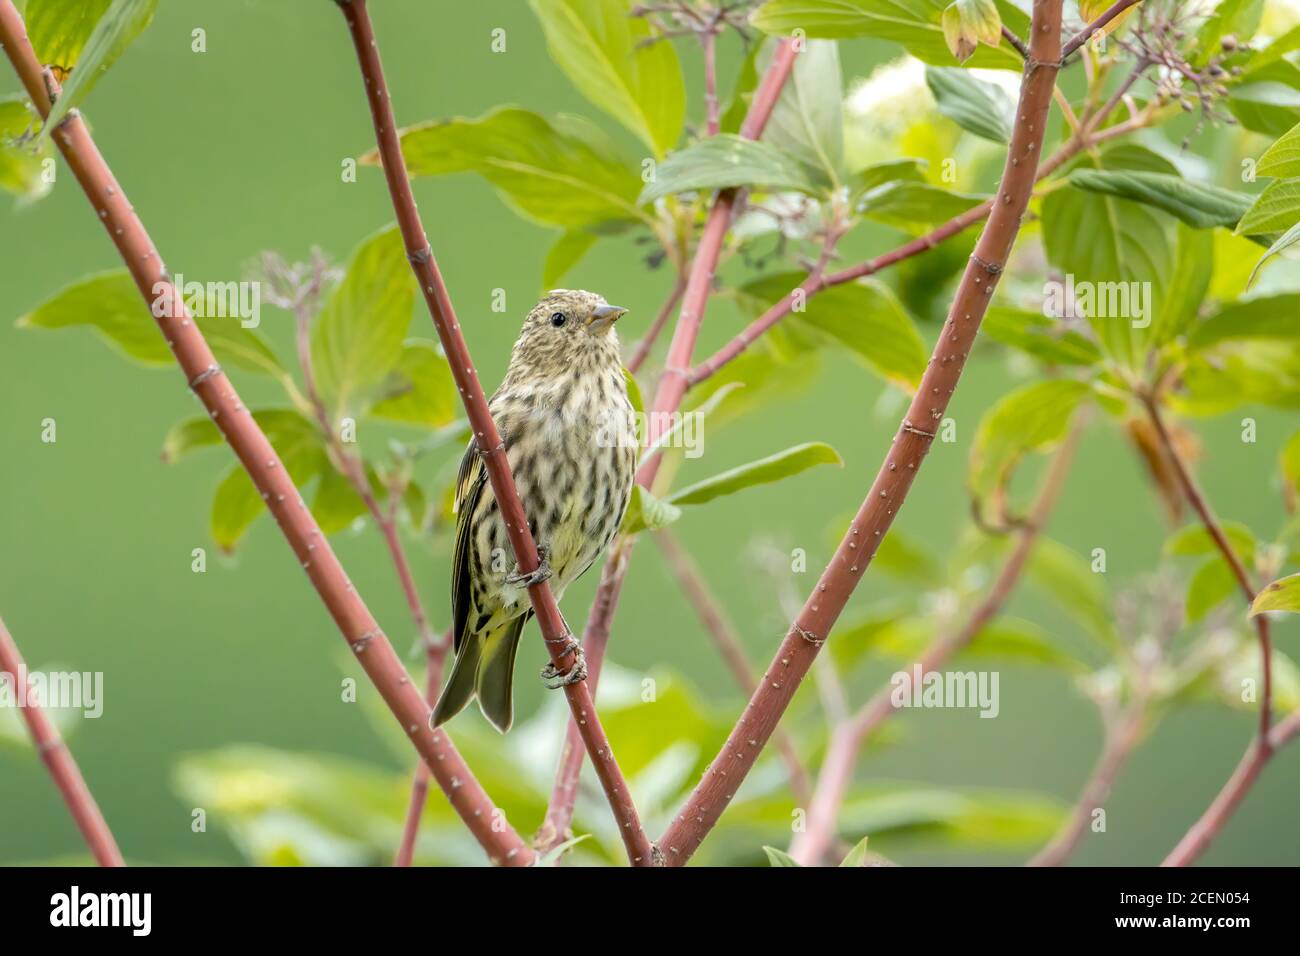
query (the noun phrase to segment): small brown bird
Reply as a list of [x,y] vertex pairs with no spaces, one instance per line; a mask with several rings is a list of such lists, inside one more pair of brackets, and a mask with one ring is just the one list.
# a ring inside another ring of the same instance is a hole
[[533,575],[521,575],[513,561],[509,539],[476,442],[472,439],[461,464],[456,495],[457,525],[452,570],[452,597],[455,661],[451,675],[433,713],[434,727],[448,720],[476,698],[485,717],[504,734],[513,720],[512,687],[513,669],[522,627],[533,614],[526,588],[532,581],[550,578],[557,602],[570,584],[588,570],[606,548],[619,527],[631,491],[637,455],[637,439],[614,324],[626,311],[587,291],[556,290],[547,294],[527,315],[502,384],[489,401],[543,564]]

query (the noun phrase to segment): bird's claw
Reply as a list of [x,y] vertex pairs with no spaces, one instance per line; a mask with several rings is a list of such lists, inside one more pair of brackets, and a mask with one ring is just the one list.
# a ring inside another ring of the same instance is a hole
[[512,586],[526,589],[536,584],[544,582],[550,579],[553,573],[548,561],[549,553],[547,548],[538,547],[539,564],[537,568],[527,573],[521,572],[518,566],[506,576],[505,582]]
[[575,661],[568,671],[560,671],[553,663],[549,663],[541,669],[540,676],[548,689],[558,689],[585,680],[588,675],[587,665],[580,644],[570,636],[566,644],[562,654],[572,653]]

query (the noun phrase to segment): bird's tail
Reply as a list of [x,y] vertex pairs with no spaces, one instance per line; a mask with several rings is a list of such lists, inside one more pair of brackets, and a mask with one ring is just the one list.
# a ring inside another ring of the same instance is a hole
[[480,709],[489,722],[503,734],[509,730],[513,720],[512,686],[514,665],[521,632],[527,616],[522,615],[495,628],[480,633],[467,635],[456,658],[450,678],[434,710],[432,724],[436,727],[450,719],[477,697]]

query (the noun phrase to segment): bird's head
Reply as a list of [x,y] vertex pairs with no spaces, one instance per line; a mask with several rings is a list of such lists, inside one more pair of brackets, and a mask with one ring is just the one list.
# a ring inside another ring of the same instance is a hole
[[608,303],[603,296],[583,290],[551,290],[529,312],[515,347],[514,361],[524,363],[536,370],[548,370],[556,374],[591,366],[617,365],[619,361],[619,344],[612,327],[627,310]]

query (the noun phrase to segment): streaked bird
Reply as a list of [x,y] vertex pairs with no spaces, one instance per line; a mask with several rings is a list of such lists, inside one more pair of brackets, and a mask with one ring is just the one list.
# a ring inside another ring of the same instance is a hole
[[[568,585],[588,570],[607,547],[619,526],[632,489],[638,444],[614,324],[627,311],[588,291],[556,290],[547,294],[527,315],[502,384],[489,401],[543,564],[533,575],[520,575],[478,445],[472,439],[461,464],[456,494],[457,520],[451,582],[455,664],[432,717],[434,726],[444,723],[476,698],[483,715],[504,734],[513,721],[512,681],[521,630],[533,613],[526,589],[531,581],[548,578],[558,602]],[[586,674],[581,658],[567,676],[544,668],[542,677],[558,677],[555,687]]]

